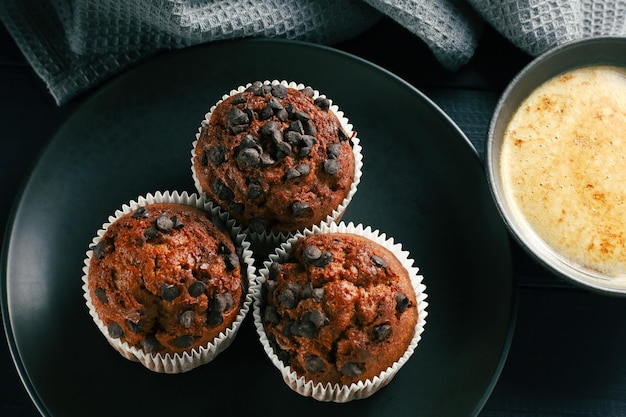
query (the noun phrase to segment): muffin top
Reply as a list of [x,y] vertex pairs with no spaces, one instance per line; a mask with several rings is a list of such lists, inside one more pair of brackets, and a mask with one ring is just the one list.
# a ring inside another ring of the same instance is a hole
[[117,338],[147,353],[173,353],[187,351],[208,344],[235,320],[244,295],[244,288],[238,252],[228,232],[214,224],[209,213],[193,206],[169,203],[156,203],[144,206],[119,218],[110,225],[93,250],[88,273],[88,289],[96,312],[107,328],[111,338]]
[[347,233],[327,233],[299,238],[291,247],[287,259],[271,264],[263,287],[262,320],[269,341],[280,360],[299,375],[315,382],[348,384],[373,378],[392,365],[404,354],[414,335],[418,317],[416,295],[407,271],[396,257],[386,248],[367,238]]
[[254,232],[290,233],[320,223],[338,207],[349,193],[355,174],[355,162],[351,139],[332,110],[330,101],[323,97],[316,97],[312,88],[295,89],[284,85],[255,82],[242,92],[235,93],[217,104],[207,121],[203,122],[194,151],[193,169],[202,190],[242,225]]

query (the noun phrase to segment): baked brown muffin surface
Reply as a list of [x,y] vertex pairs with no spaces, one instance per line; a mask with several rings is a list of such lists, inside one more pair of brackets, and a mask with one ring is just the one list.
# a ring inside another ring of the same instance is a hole
[[258,233],[266,232],[289,233],[320,223],[339,206],[349,193],[355,174],[355,161],[351,139],[330,107],[330,101],[324,98],[315,99],[311,88],[296,89],[280,84],[274,85],[255,82],[244,91],[233,95],[220,102],[213,111],[208,121],[203,123],[194,150],[193,169],[202,190],[242,225]]
[[99,242],[94,246],[88,273],[88,289],[96,312],[107,328],[110,337],[117,338],[147,353],[178,353],[206,345],[227,328],[236,318],[245,293],[238,252],[228,232],[213,223],[209,213],[195,207],[170,203],[157,203],[144,206],[119,218],[109,226]]
[[407,271],[389,250],[366,238],[354,234],[331,233],[306,236],[296,241],[290,250],[288,259],[272,263],[263,286],[262,320],[267,337],[280,360],[299,375],[315,382],[348,384],[373,378],[397,361],[406,351],[414,335],[418,317],[416,295]]

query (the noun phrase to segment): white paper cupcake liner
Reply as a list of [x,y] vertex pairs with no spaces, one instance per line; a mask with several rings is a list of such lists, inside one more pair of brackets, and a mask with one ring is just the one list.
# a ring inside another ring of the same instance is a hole
[[[317,225],[335,223],[339,222],[345,211],[352,200],[356,192],[362,176],[363,161],[362,150],[359,139],[353,129],[353,125],[349,123],[348,119],[337,105],[333,104],[331,99],[322,94],[317,90],[313,89],[313,99],[322,98],[326,98],[331,102],[330,109],[340,121],[342,127],[350,138],[353,144],[352,148],[355,162],[354,173],[354,179],[347,195],[342,201],[340,205],[336,208],[327,216],[326,220]],[[280,244],[296,233],[278,233],[269,231],[264,233],[253,232],[248,228],[244,228],[244,233],[248,234],[252,241],[267,243]],[[196,140],[192,141],[191,158],[191,167],[193,182],[198,193],[208,198],[201,186],[195,171],[194,166],[195,149],[202,129],[202,123],[196,135]],[[214,110],[221,102],[234,95],[243,92],[253,84],[249,82],[247,85],[239,87],[222,96],[220,100],[214,104],[206,114],[203,123],[208,123]],[[274,85],[281,84],[287,87],[297,89],[302,89],[306,87],[303,83],[274,80],[265,80],[262,84],[269,85]]]
[[[388,384],[413,354],[422,336],[426,322],[428,301],[427,303],[426,286],[422,283],[423,279],[408,252],[403,250],[401,244],[394,242],[393,238],[387,238],[385,234],[359,224],[341,222],[321,225],[294,235],[278,247],[275,252],[266,260],[253,289],[253,319],[260,341],[265,352],[273,364],[280,372],[284,381],[291,389],[304,396],[311,397],[319,401],[343,403],[369,397]],[[372,379],[357,382],[349,385],[316,383],[299,375],[288,366],[285,366],[275,353],[265,332],[261,314],[262,300],[262,286],[268,276],[270,265],[275,261],[283,259],[287,256],[292,246],[300,237],[324,233],[337,233],[354,234],[370,239],[391,251],[398,259],[408,272],[415,291],[418,311],[418,320],[413,338],[404,354],[391,366]]]
[[138,197],[118,209],[98,231],[92,242],[93,246],[97,244],[110,225],[122,216],[148,204],[161,203],[174,203],[193,206],[204,210],[210,213],[215,221],[222,222],[230,232],[235,245],[242,248],[242,266],[245,262],[245,272],[242,268],[242,274],[244,281],[245,296],[236,319],[225,331],[220,333],[210,344],[181,353],[147,353],[142,350],[109,336],[107,326],[100,320],[92,302],[88,287],[89,266],[93,253],[93,249],[87,250],[83,268],[82,287],[89,313],[99,329],[111,346],[127,359],[139,362],[147,368],[155,372],[172,374],[186,372],[211,361],[231,344],[235,337],[252,304],[252,291],[256,284],[256,272],[253,255],[247,237],[229,216],[204,198],[194,193],[190,194],[184,192],[180,194],[176,191],[165,191]]

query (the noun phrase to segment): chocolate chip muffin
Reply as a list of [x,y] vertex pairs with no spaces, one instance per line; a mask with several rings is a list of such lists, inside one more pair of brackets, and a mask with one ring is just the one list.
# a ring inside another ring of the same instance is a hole
[[347,121],[330,100],[311,88],[290,82],[256,82],[232,92],[214,106],[199,130],[192,154],[192,170],[197,189],[218,204],[242,225],[254,233],[289,234],[327,220],[328,216],[339,217],[355,191],[360,178],[360,146]]
[[210,212],[196,206],[177,203],[155,203],[140,206],[120,216],[111,223],[93,246],[86,276],[87,289],[94,313],[101,322],[107,338],[150,355],[180,354],[208,346],[237,321],[247,295],[247,264],[242,262],[243,248],[240,242],[235,241],[224,223]]
[[421,291],[418,298],[408,270],[389,249],[363,235],[349,233],[329,232],[298,237],[288,248],[284,255],[273,260],[264,271],[265,279],[261,288],[258,314],[269,345],[280,361],[299,376],[314,383],[348,385],[361,381],[371,380],[399,361],[419,335],[416,326],[421,318],[419,333],[423,322],[418,304],[425,296]]

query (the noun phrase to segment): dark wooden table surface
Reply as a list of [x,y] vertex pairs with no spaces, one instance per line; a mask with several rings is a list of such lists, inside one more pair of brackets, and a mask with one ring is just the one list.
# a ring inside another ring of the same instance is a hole
[[[516,325],[508,357],[496,386],[481,412],[480,417],[529,416],[570,416],[601,417],[626,415],[626,299],[598,294],[577,288],[552,275],[534,262],[513,243],[512,247],[519,301]],[[423,42],[393,22],[385,19],[356,38],[333,46],[369,60],[396,74],[418,88],[449,114],[482,154],[482,148],[491,114],[507,82],[532,59],[487,26],[472,61],[458,71],[447,71],[439,65]],[[43,83],[30,67],[5,29],[0,26],[0,179],[0,236],[4,234],[11,207],[39,152],[66,118],[79,106],[86,96],[81,96],[63,106],[57,106]],[[0,416],[22,417],[39,415],[17,375],[4,335],[0,339]]]

